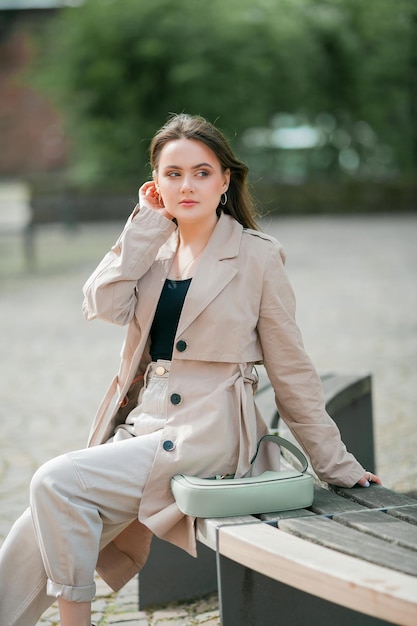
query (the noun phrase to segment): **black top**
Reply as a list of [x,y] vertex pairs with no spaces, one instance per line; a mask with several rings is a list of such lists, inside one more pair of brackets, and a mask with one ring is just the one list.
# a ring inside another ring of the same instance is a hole
[[150,333],[151,341],[151,356],[153,362],[159,359],[171,360],[172,356],[174,341],[180,316],[186,295],[192,279],[191,278],[184,280],[175,280],[167,279],[162,290],[155,314]]

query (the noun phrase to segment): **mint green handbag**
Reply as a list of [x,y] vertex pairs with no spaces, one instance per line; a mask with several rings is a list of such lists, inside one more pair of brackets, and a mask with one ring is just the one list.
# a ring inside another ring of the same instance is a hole
[[251,461],[251,466],[256,458],[262,441],[270,441],[289,450],[300,462],[302,466],[300,472],[295,469],[279,471],[266,471],[258,476],[235,479],[233,475],[223,477],[201,478],[183,474],[175,475],[171,480],[171,490],[179,508],[184,514],[200,518],[237,516],[298,509],[308,507],[312,504],[314,495],[314,487],[312,475],[306,473],[308,463],[306,458],[299,448],[279,435],[270,434],[262,437],[258,443],[256,452]]

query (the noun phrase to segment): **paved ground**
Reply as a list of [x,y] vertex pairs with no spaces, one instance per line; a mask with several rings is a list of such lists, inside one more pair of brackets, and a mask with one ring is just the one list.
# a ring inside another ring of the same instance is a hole
[[[287,268],[298,298],[298,318],[308,350],[320,371],[369,372],[373,373],[376,445],[378,470],[386,485],[401,491],[417,491],[417,432],[415,414],[417,403],[417,285],[417,216],[401,216],[286,218],[265,221],[264,229],[278,236],[286,248],[288,259]],[[37,264],[25,269],[20,248],[21,240],[11,234],[0,238],[0,305],[2,372],[0,379],[0,542],[27,502],[27,483],[37,466],[52,456],[84,445],[91,418],[117,364],[123,330],[100,322],[86,323],[80,312],[82,284],[120,230],[120,224],[84,227],[74,234],[47,227],[37,238]],[[158,607],[148,612],[137,612],[135,580],[116,596],[100,582],[93,623],[145,626],[219,624],[216,596],[178,606]],[[56,608],[52,608],[39,623],[51,626],[58,623]]]

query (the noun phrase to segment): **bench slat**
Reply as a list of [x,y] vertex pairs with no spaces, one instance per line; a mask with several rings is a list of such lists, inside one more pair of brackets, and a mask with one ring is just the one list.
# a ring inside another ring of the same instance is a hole
[[417,504],[413,505],[408,505],[400,507],[387,510],[387,514],[391,515],[394,517],[411,524],[417,525]]
[[362,509],[367,510],[367,507],[364,506],[346,498],[341,498],[333,491],[320,487],[315,486],[314,493],[314,500],[310,510],[317,514],[326,515],[362,510]]
[[[313,512],[307,509],[296,509],[298,510],[276,512],[272,512],[259,515],[259,519],[265,522],[269,523],[273,523],[283,519],[292,518],[307,517],[316,516]],[[276,523],[274,525],[276,526]]]
[[352,556],[359,556],[369,562],[396,570],[417,577],[417,554],[399,546],[394,546],[382,540],[350,528],[341,528],[339,524],[325,517],[316,518],[284,520],[280,521],[278,525],[279,529],[322,546],[336,550]]
[[196,539],[216,552],[217,549],[217,532],[218,528],[228,525],[244,524],[256,522],[260,521],[256,517],[248,515],[249,516],[220,518],[197,518],[196,523]]
[[368,510],[363,512],[357,512],[337,515],[333,517],[333,521],[386,541],[412,550],[417,552],[417,527],[388,515],[385,512]]
[[337,494],[347,499],[367,507],[372,508],[399,507],[407,505],[412,506],[417,504],[416,500],[400,493],[395,492],[380,485],[372,484],[370,488],[354,487],[350,488],[336,487],[332,487]]
[[413,626],[417,625],[416,579],[412,577],[315,544],[278,530],[267,524],[260,522],[256,524],[222,527],[219,531],[219,554],[273,579],[334,603],[351,608],[353,601],[357,611],[403,626]]

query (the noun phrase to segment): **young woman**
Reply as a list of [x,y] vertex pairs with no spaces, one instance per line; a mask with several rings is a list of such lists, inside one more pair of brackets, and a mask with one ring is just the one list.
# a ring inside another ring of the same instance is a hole
[[[194,519],[180,513],[170,491],[170,478],[179,472],[203,476],[227,473],[246,475],[258,440],[268,430],[253,401],[256,384],[255,363],[263,363],[273,386],[279,411],[322,480],[342,486],[369,485],[369,481],[379,482],[346,450],[336,426],[325,410],[320,380],[306,353],[295,321],[295,299],[284,270],[284,254],[279,242],[257,229],[246,184],[247,167],[235,158],[224,136],[203,118],[184,115],[173,116],[154,137],[150,148],[153,180],[141,186],[138,203],[117,242],[85,284],[84,314],[87,319],[97,318],[128,326],[119,372],[113,381],[93,423],[87,448],[49,461],[36,472],[31,484],[31,507],[14,525],[0,552],[0,623],[4,626],[33,626],[47,606],[58,598],[62,626],[90,626],[95,568],[115,590],[128,581],[146,562],[152,533],[196,555]],[[266,444],[260,454],[259,471],[277,464],[276,453]]]

